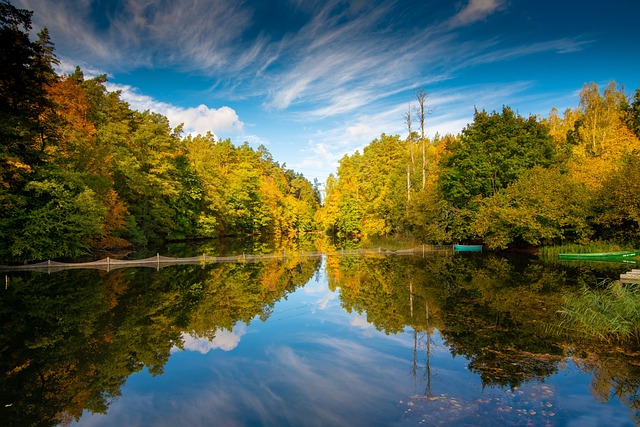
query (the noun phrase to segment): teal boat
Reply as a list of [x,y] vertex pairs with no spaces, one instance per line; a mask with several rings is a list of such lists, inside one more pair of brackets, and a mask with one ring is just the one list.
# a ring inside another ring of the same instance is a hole
[[632,251],[605,252],[597,253],[583,253],[563,254],[559,254],[559,260],[578,260],[589,261],[587,260],[596,261],[612,261],[619,262],[631,259],[640,256],[640,251],[636,250]]
[[466,245],[454,244],[454,252],[481,252],[483,247],[482,245]]

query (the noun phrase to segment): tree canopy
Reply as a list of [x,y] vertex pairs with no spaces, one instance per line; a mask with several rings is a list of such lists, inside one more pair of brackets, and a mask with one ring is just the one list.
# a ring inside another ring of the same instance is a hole
[[0,73],[0,260],[15,261],[76,256],[88,250],[176,239],[253,234],[290,235],[315,229],[314,218],[320,202],[319,189],[302,176],[274,161],[265,147],[252,148],[246,143],[238,145],[217,139],[212,135],[183,135],[181,126],[172,129],[166,116],[150,111],[134,111],[117,93],[106,90],[106,75],[86,79],[80,67],[69,75],[58,75],[53,71],[57,61],[47,29],[39,31],[36,42],[30,39],[32,13],[2,1],[0,5],[0,56],[3,66]]
[[[71,75],[57,75],[54,45],[45,27],[31,40],[31,12],[16,8],[4,0],[0,2],[0,168],[0,259],[11,262],[78,255],[88,250],[143,244],[157,241],[253,234],[290,235],[322,229],[345,238],[409,233],[428,243],[483,242],[493,248],[613,239],[625,242],[640,241],[633,193],[640,146],[640,88],[631,96],[613,81],[602,90],[594,83],[585,84],[579,94],[579,105],[560,114],[554,107],[546,118],[522,116],[508,106],[493,112],[476,109],[472,122],[457,135],[427,137],[423,120],[434,109],[426,104],[426,91],[416,91],[417,107],[408,106],[406,139],[384,133],[358,152],[341,158],[336,175],[329,176],[323,201],[317,185],[275,161],[265,147],[217,139],[213,134],[183,135],[182,126],[172,128],[167,117],[152,111],[133,111],[118,93],[106,90],[106,75],[86,79],[79,66]],[[421,134],[412,131],[411,111],[416,112]],[[416,166],[415,152],[422,153],[422,168]]]
[[414,171],[411,154],[418,138],[410,133],[403,144],[399,137],[383,135],[369,144],[362,152],[341,159],[337,177],[330,177],[322,216],[325,229],[359,237],[382,234],[409,233],[428,243],[481,242],[494,249],[503,249],[512,246],[532,246],[569,243],[585,243],[594,239],[611,239],[621,242],[640,243],[634,193],[637,186],[637,158],[640,152],[640,141],[637,135],[637,111],[640,104],[640,90],[631,99],[613,81],[601,91],[595,83],[585,84],[580,94],[580,106],[566,110],[562,118],[555,107],[545,119],[534,116],[522,117],[506,105],[500,112],[475,111],[474,120],[459,134],[427,139],[428,173],[421,187]]

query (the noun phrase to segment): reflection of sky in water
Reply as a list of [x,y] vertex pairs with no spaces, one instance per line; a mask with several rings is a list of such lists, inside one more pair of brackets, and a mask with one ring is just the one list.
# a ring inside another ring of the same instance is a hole
[[[256,317],[249,326],[240,323],[231,331],[217,331],[215,339],[210,341],[184,335],[184,351],[174,351],[161,376],[153,377],[145,372],[132,375],[122,390],[122,397],[110,406],[107,416],[86,414],[79,424],[90,426],[296,426],[479,425],[513,424],[520,425],[631,425],[628,419],[616,419],[610,406],[594,404],[589,388],[589,376],[581,373],[570,363],[558,374],[547,379],[544,384],[527,384],[518,390],[483,388],[479,377],[467,369],[468,361],[461,357],[453,358],[437,331],[432,334],[429,348],[430,382],[427,377],[426,335],[408,330],[398,335],[386,335],[367,322],[366,315],[350,314],[341,309],[338,292],[329,291],[324,276],[320,275],[307,285],[277,303],[271,316],[265,324]],[[415,360],[416,368],[414,376],[414,342],[418,343]],[[426,396],[429,382],[432,394]]]
[[219,349],[226,351],[230,351],[236,348],[238,345],[242,336],[246,333],[247,327],[243,324],[239,324],[234,327],[232,331],[228,331],[223,329],[216,331],[214,340],[195,337],[189,334],[182,333],[184,351],[196,351],[205,354],[212,350]]

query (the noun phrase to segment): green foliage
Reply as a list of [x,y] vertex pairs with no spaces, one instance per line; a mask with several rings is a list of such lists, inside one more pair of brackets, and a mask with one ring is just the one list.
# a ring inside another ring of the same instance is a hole
[[409,208],[406,215],[406,221],[412,232],[416,237],[424,241],[437,244],[448,243],[452,241],[452,231],[448,227],[449,223],[447,222],[450,206],[441,193],[435,185],[428,185],[425,189],[419,192],[413,197]]
[[31,200],[35,202],[29,205],[17,219],[17,223],[21,225],[20,233],[12,233],[3,237],[10,242],[11,257],[21,259],[49,259],[62,256],[76,256],[81,254],[88,248],[93,237],[100,232],[105,210],[92,190],[82,186],[70,187],[70,182],[64,183],[54,179],[31,181],[26,187],[26,191],[32,194]]
[[620,168],[611,174],[603,181],[601,189],[595,194],[593,205],[594,221],[600,235],[603,239],[640,243],[640,200],[638,196],[640,189],[640,154],[635,154],[628,157]]
[[627,126],[636,136],[636,137],[640,138],[640,89],[636,89],[634,93],[633,99],[631,103],[625,102],[623,108],[625,122]]
[[475,196],[490,197],[519,179],[524,172],[536,166],[550,167],[554,160],[554,147],[547,127],[539,122],[532,116],[526,119],[516,114],[508,107],[504,107],[501,113],[488,113],[484,111],[476,111],[473,123],[463,130],[462,135],[447,147],[448,151],[441,163],[440,186],[445,199],[459,207],[465,207]]
[[473,233],[481,238],[490,249],[503,249],[512,243],[535,246],[572,241],[588,241],[591,231],[587,222],[586,192],[583,187],[575,184],[569,174],[563,173],[557,169],[547,169],[537,166],[526,172],[515,182],[492,197],[483,199],[478,213],[473,224]]
[[120,92],[107,92],[105,75],[86,80],[80,67],[68,76],[57,76],[52,67],[57,61],[47,29],[43,29],[35,42],[30,42],[31,12],[17,9],[4,0],[0,4],[0,42],[3,67],[0,71],[0,227],[0,258],[13,261],[76,255],[93,245],[100,248],[174,239],[250,234],[292,234],[315,230],[314,216],[320,201],[318,189],[302,176],[280,166],[263,146],[255,150],[246,143],[236,147],[229,141],[216,141],[212,135],[181,137],[182,127],[171,129],[167,117],[149,111],[135,112],[120,97]]
[[[523,210],[509,208],[507,204],[515,195],[510,196],[504,191],[520,179],[533,167],[548,168],[556,162],[554,144],[547,127],[532,116],[526,119],[516,114],[508,107],[504,107],[501,113],[494,112],[490,114],[485,111],[476,111],[473,123],[466,128],[458,138],[449,140],[439,166],[438,189],[443,200],[449,202],[446,208],[441,201],[439,210],[444,214],[440,219],[440,229],[444,229],[453,241],[482,240],[488,232],[490,247],[505,247],[521,237],[522,232],[515,229],[526,214]],[[500,224],[492,224],[480,214],[481,209],[499,220]],[[524,237],[535,242],[536,237]]]
[[331,176],[327,182],[327,191],[323,211],[323,225],[325,229],[344,237],[353,237],[385,235],[401,231],[403,227],[403,219],[406,206],[406,163],[408,159],[405,143],[396,136],[389,136],[382,134],[380,138],[373,141],[361,153],[357,152],[351,156],[345,155],[340,162],[337,181]]

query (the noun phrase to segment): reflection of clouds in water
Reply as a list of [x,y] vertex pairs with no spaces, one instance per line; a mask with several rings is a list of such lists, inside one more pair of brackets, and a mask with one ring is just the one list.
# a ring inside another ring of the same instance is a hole
[[376,331],[373,324],[368,322],[365,315],[356,314],[350,318],[349,323],[352,327],[362,330],[363,336],[368,337],[372,337],[376,335]]
[[215,335],[214,339],[210,341],[205,338],[198,338],[188,334],[183,334],[184,346],[184,350],[195,351],[205,354],[212,350],[217,349],[228,351],[235,349],[238,345],[242,336],[246,333],[246,325],[241,324],[235,326],[232,331],[224,330],[218,330]]
[[317,282],[309,281],[302,290],[302,293],[310,295],[323,294],[329,291],[326,282]]
[[319,310],[325,310],[328,306],[331,301],[336,299],[338,296],[336,293],[328,291],[327,292],[325,288],[325,292],[317,302],[317,305]]
[[[289,395],[293,395],[306,408],[308,419],[323,420],[317,425],[353,425],[354,420],[366,420],[368,415],[377,411],[381,402],[393,402],[395,400],[383,397],[390,392],[397,392],[398,383],[394,379],[404,377],[401,364],[389,364],[390,355],[382,353],[372,348],[351,341],[320,335],[306,336],[307,344],[311,344],[313,348],[283,346],[269,349],[267,355],[271,359],[272,375],[264,386],[274,390],[279,390],[286,386]],[[290,424],[299,426],[300,420],[290,419]],[[294,410],[289,416],[302,416]],[[332,408],[330,413],[326,408]]]
[[367,329],[373,326],[371,323],[369,323],[364,315],[356,315],[351,318],[349,324],[352,326],[362,329]]
[[[109,409],[109,425],[180,425],[203,426],[215,425],[234,426],[252,425],[339,426],[368,425],[375,424],[371,414],[392,413],[397,410],[397,396],[407,395],[402,386],[406,373],[402,363],[398,364],[394,357],[362,344],[321,334],[306,334],[302,339],[296,339],[296,346],[278,345],[268,347],[247,359],[218,351],[206,356],[216,363],[187,363],[183,369],[167,369],[165,375],[151,379],[147,392],[140,390],[128,392]],[[169,377],[181,377],[188,371],[187,366],[198,366],[199,374],[185,383]],[[95,425],[104,420],[100,416],[87,414],[83,419],[84,425]]]

